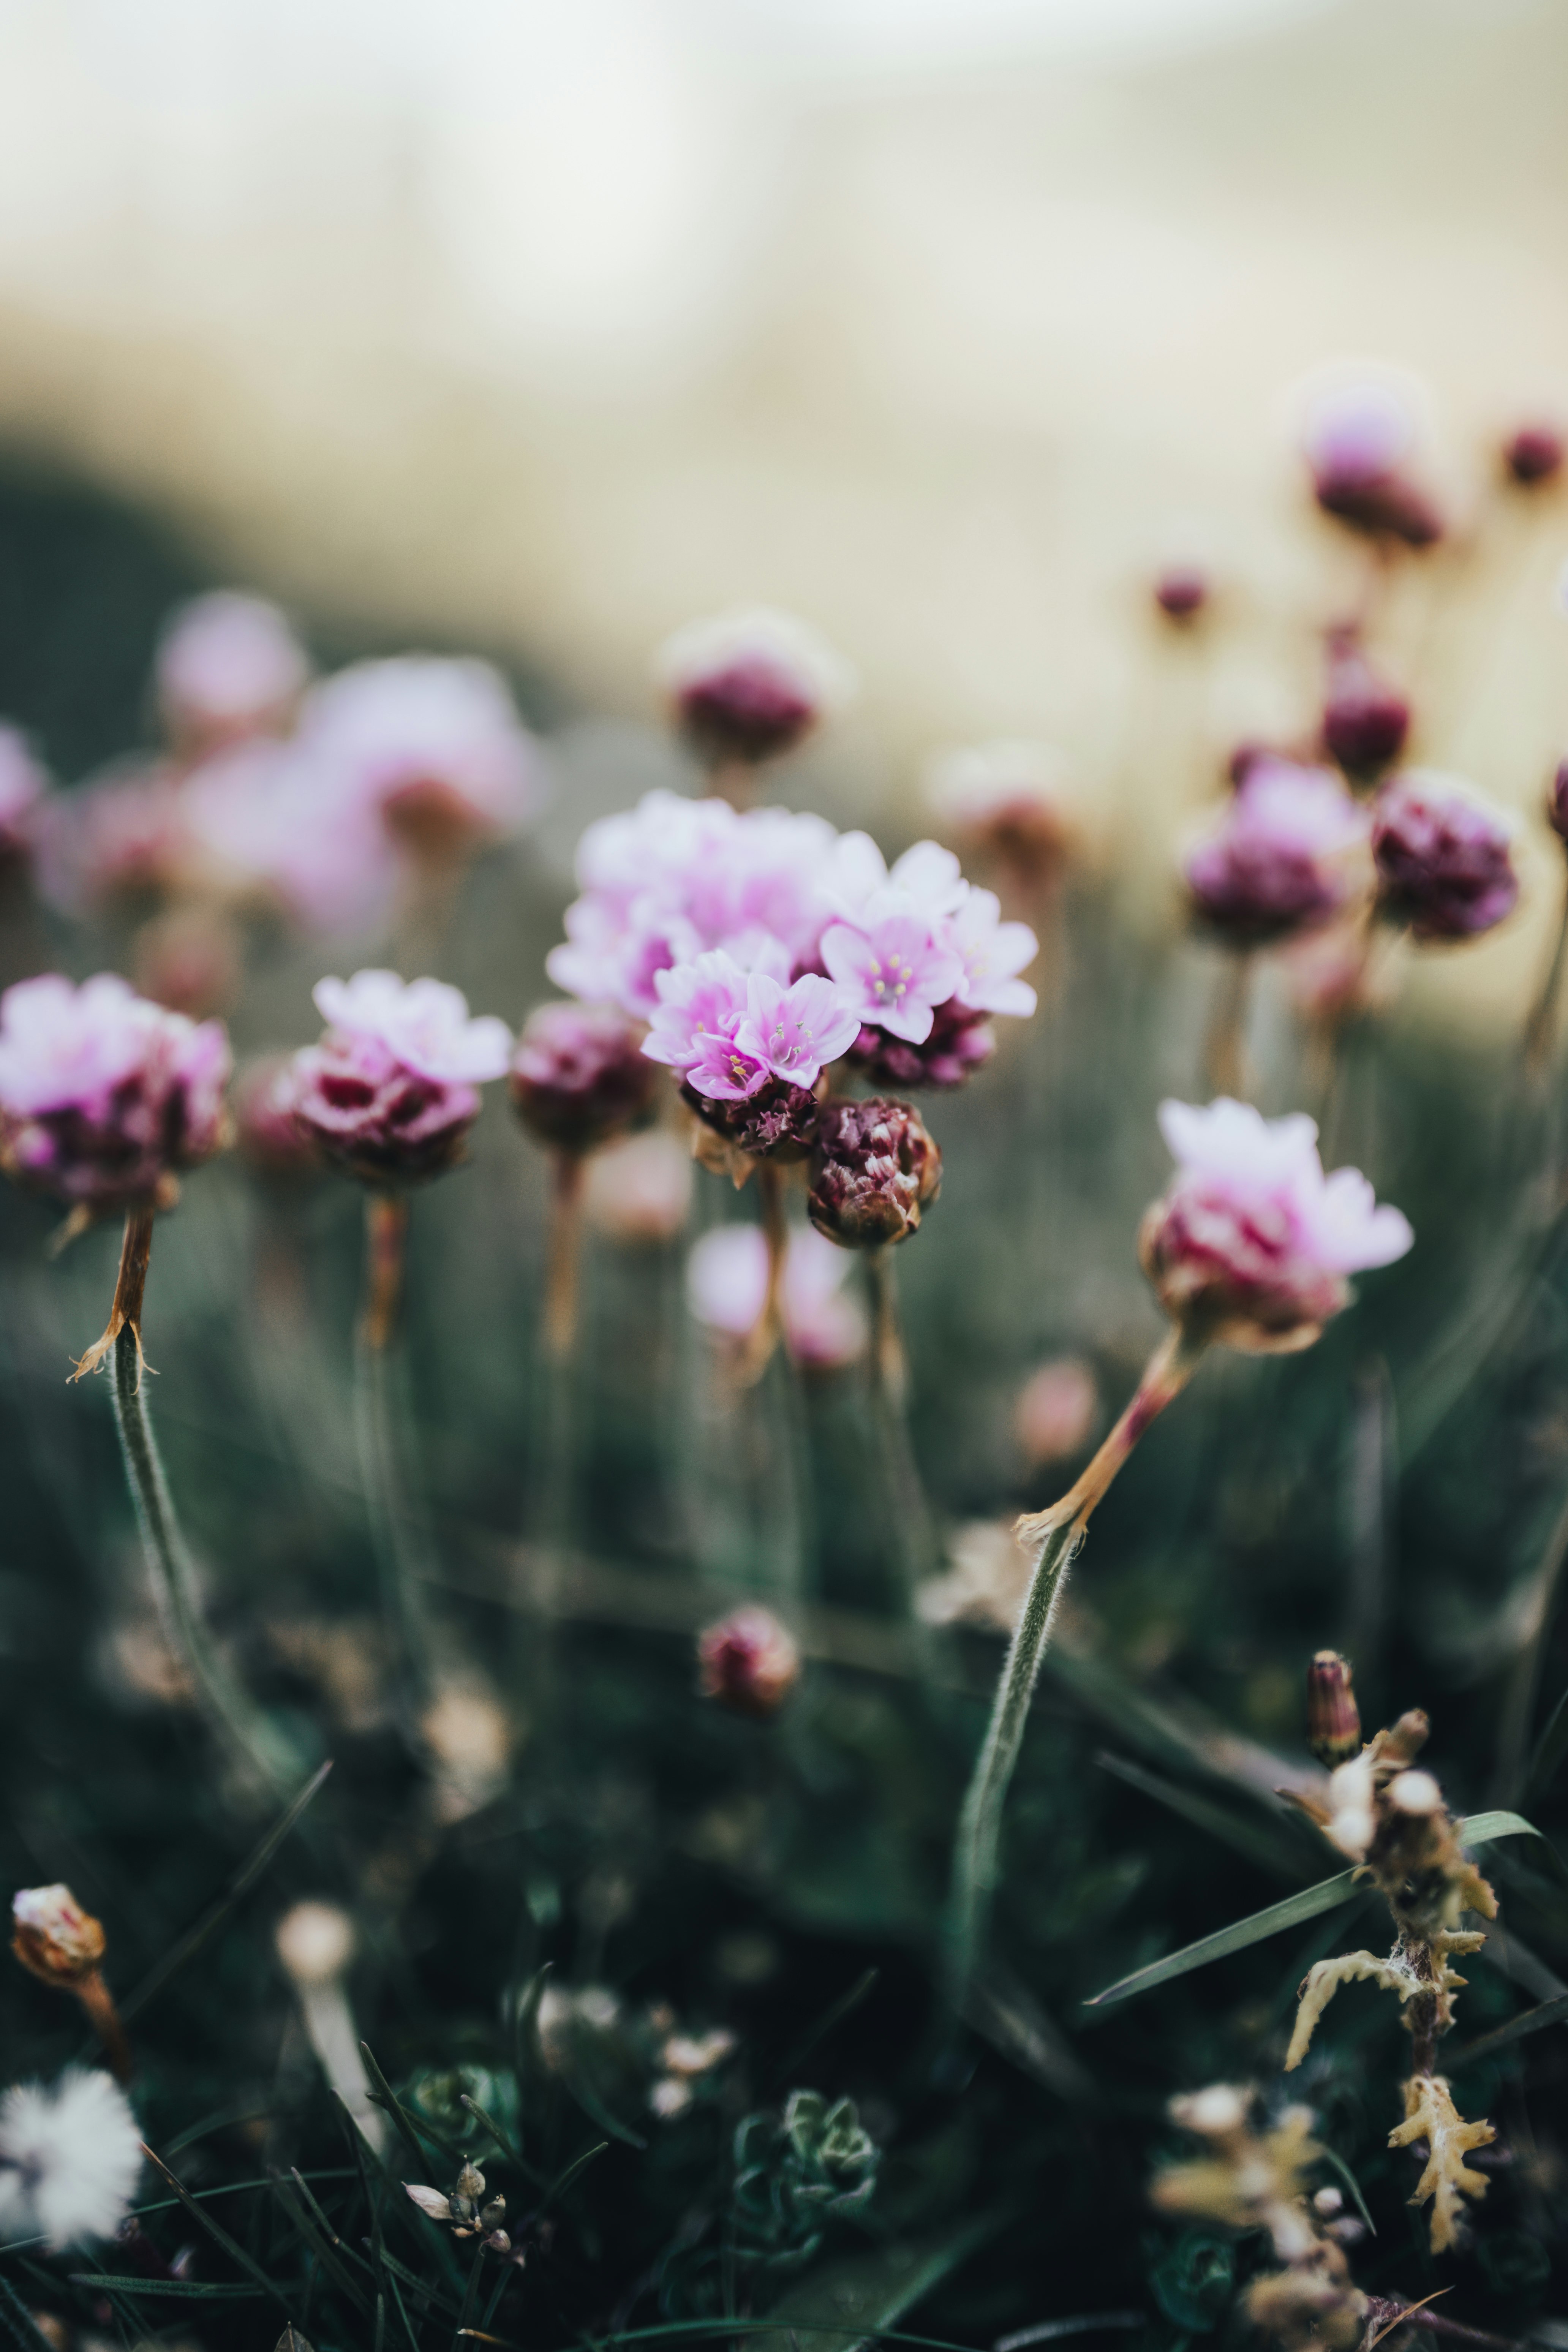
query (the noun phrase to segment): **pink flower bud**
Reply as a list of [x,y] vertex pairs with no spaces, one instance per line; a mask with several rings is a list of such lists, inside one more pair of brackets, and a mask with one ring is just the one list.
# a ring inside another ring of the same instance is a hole
[[1349,1663],[1336,1652],[1321,1651],[1313,1657],[1308,1671],[1307,1696],[1308,1744],[1313,1755],[1327,1767],[1335,1768],[1359,1753],[1362,1745],[1360,1718]]
[[1322,723],[1324,747],[1348,775],[1360,781],[1374,778],[1398,758],[1409,730],[1410,711],[1406,699],[1377,675],[1352,639],[1342,639],[1331,644],[1328,688]]
[[1338,777],[1330,771],[1299,766],[1269,756],[1253,761],[1213,831],[1188,855],[1184,871],[1195,911],[1207,925],[1233,944],[1248,946],[1274,942],[1321,925],[1336,914],[1356,889],[1367,834],[1367,819]]
[[950,1089],[962,1085],[992,1057],[997,1040],[986,1014],[952,1000],[935,1009],[931,1032],[920,1045],[891,1036],[878,1027],[863,1025],[847,1057],[874,1083],[906,1087],[923,1087]]
[[1531,488],[1552,482],[1562,471],[1565,452],[1564,437],[1561,429],[1551,424],[1538,421],[1517,428],[1504,443],[1501,453],[1504,468],[1510,478],[1521,488]]
[[1342,1169],[1325,1178],[1317,1151],[1315,1122],[1301,1114],[1268,1122],[1252,1107],[1222,1097],[1203,1109],[1169,1100],[1161,1106],[1159,1124],[1178,1167],[1166,1194],[1147,1212],[1140,1234],[1141,1262],[1172,1319],[1205,1330],[1209,1338],[1251,1353],[1291,1350],[1310,1344],[1325,1321],[1350,1303],[1349,1274],[1390,1263],[1405,1254],[1415,1237],[1397,1209],[1376,1205],[1371,1184],[1355,1170]]
[[1020,1390],[1014,1409],[1014,1428],[1021,1448],[1031,1464],[1042,1465],[1068,1457],[1081,1451],[1092,1433],[1100,1411],[1098,1387],[1091,1367],[1078,1358],[1062,1358],[1040,1365]]
[[783,613],[759,608],[734,612],[688,625],[669,639],[659,655],[657,668],[682,732],[705,761],[752,763],[782,755],[795,748],[854,692],[852,677],[839,658],[807,625]]
[[350,1174],[374,1186],[405,1185],[431,1179],[457,1162],[481,1103],[477,1084],[504,1074],[511,1040],[503,1023],[490,1015],[471,1020],[460,991],[429,978],[405,983],[390,971],[363,970],[348,983],[331,978],[317,984],[315,1001],[331,1025],[319,1046],[302,1049],[294,1060],[297,1115],[325,1155]]
[[927,800],[943,828],[1002,858],[1020,878],[1037,883],[1053,875],[1067,856],[1074,830],[1067,803],[1062,755],[1047,744],[1003,739],[954,751],[934,762],[927,786]]
[[70,1988],[93,1973],[102,1961],[108,1942],[102,1924],[85,1911],[64,1884],[18,1891],[13,1901],[14,1935],[12,1951],[28,1971],[48,1984]]
[[1372,841],[1383,906],[1421,940],[1455,940],[1479,935],[1503,920],[1517,902],[1520,886],[1510,856],[1514,822],[1463,782],[1431,771],[1412,771],[1386,783],[1374,803]]
[[159,699],[171,737],[182,751],[204,754],[254,734],[282,730],[308,678],[310,664],[284,614],[265,600],[230,591],[201,596],[180,610],[163,632],[155,665]]
[[78,987],[57,974],[19,982],[0,998],[0,1163],[20,1181],[100,1212],[168,1192],[176,1172],[211,1156],[227,1139],[224,1091],[232,1064],[223,1025],[214,1020],[199,1024],[141,998],[117,974],[101,974]]
[[1407,406],[1389,384],[1372,381],[1338,386],[1319,397],[1308,417],[1302,443],[1320,508],[1356,530],[1418,549],[1432,545],[1443,535],[1443,521],[1436,507],[1405,469],[1415,439],[1415,421]]
[[782,1623],[765,1608],[750,1603],[737,1609],[699,1635],[698,1651],[700,1687],[704,1696],[716,1699],[738,1712],[759,1717],[769,1717],[783,1705],[799,1678],[801,1662],[797,1645]]
[[1174,564],[1165,568],[1156,578],[1152,593],[1156,606],[1168,619],[1179,625],[1188,625],[1196,619],[1209,604],[1210,591],[1207,577],[1196,565]]
[[916,1111],[900,1102],[875,1097],[864,1101],[835,1100],[823,1107],[812,1163],[808,1212],[816,1228],[844,1247],[874,1247],[903,1240],[918,1229],[923,1210],[936,1199],[941,1185],[942,1156]]
[[714,1134],[747,1155],[789,1162],[805,1159],[816,1131],[820,1106],[815,1093],[779,1077],[765,1078],[753,1094],[736,1099],[710,1097],[698,1092],[692,1085],[683,1082],[680,1088],[681,1099]]
[[542,1141],[574,1154],[591,1152],[650,1113],[658,1080],[657,1066],[640,1052],[644,1028],[616,1008],[563,1002],[537,1007],[525,1024],[510,1068],[510,1096],[521,1122]]

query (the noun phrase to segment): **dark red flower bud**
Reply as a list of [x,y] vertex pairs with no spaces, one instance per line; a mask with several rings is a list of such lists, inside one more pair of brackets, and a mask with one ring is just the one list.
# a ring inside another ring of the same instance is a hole
[[1504,443],[1501,458],[1508,476],[1521,488],[1532,488],[1553,480],[1562,470],[1565,453],[1564,436],[1556,426],[1542,422],[1519,427]]
[[936,1009],[930,1036],[919,1045],[893,1037],[875,1026],[864,1025],[846,1057],[876,1083],[902,1087],[956,1087],[989,1059],[995,1049],[995,1034],[984,1013],[951,1002]]
[[1421,940],[1458,939],[1479,935],[1503,920],[1517,901],[1520,887],[1511,855],[1512,821],[1463,782],[1431,772],[1411,772],[1384,784],[1373,807],[1373,847],[1383,904]]
[[659,1080],[659,1067],[640,1053],[643,1027],[615,1007],[589,1007],[565,1001],[539,1006],[525,1023],[510,1070],[511,1100],[521,1123],[542,1141],[574,1154],[587,1153],[638,1123],[650,1111]]
[[1191,564],[1176,564],[1168,567],[1160,573],[1154,584],[1153,594],[1156,605],[1168,619],[1178,624],[1191,624],[1204,610],[1209,602],[1210,593],[1208,581],[1201,570]]
[[1370,782],[1396,761],[1404,747],[1411,719],[1407,700],[1375,671],[1352,639],[1331,641],[1328,686],[1322,724],[1323,745],[1350,778]]
[[941,1181],[941,1154],[916,1111],[905,1104],[881,1097],[864,1101],[837,1100],[823,1106],[812,1165],[808,1213],[816,1228],[844,1247],[874,1247],[902,1240],[918,1229],[923,1209],[937,1197]]
[[1331,1769],[1348,1760],[1359,1752],[1362,1744],[1360,1718],[1349,1662],[1337,1653],[1324,1649],[1314,1655],[1308,1671],[1307,1697],[1308,1744],[1316,1759]]
[[780,1708],[799,1678],[801,1662],[798,1648],[788,1632],[768,1610],[751,1603],[739,1608],[699,1635],[698,1650],[700,1686],[704,1696],[720,1700],[736,1711],[763,1718]]
[[820,1108],[816,1095],[783,1078],[771,1078],[752,1096],[737,1099],[710,1098],[683,1082],[680,1087],[681,1098],[715,1134],[752,1157],[799,1161],[807,1156],[816,1131]]

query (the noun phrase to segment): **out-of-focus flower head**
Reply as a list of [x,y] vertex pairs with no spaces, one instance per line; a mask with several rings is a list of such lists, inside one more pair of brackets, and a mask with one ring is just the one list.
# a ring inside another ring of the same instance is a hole
[[928,803],[942,827],[961,840],[994,853],[1021,877],[1038,883],[1054,875],[1069,852],[1075,830],[1068,805],[1062,754],[1049,745],[1021,740],[1000,740],[951,751],[933,761],[925,785]]
[[17,1891],[13,1899],[13,1953],[29,1972],[49,1985],[69,1989],[98,1970],[108,1946],[102,1924],[80,1906],[67,1885],[58,1884]]
[[830,1240],[846,1248],[875,1247],[904,1240],[918,1230],[923,1212],[941,1192],[942,1155],[915,1110],[900,1102],[875,1097],[862,1101],[837,1100],[823,1107],[812,1160],[808,1210],[813,1224]]
[[37,887],[47,902],[73,917],[96,913],[118,898],[161,892],[179,883],[191,869],[192,851],[183,796],[173,774],[163,765],[138,764],[110,771],[88,784],[47,793],[35,807],[30,824]]
[[70,2068],[49,2089],[37,2084],[16,2084],[0,2098],[0,2237],[8,2242],[41,2234],[54,2252],[112,2234],[123,2221],[142,2169],[141,2132],[125,2095],[106,2074]]
[[1213,830],[1188,856],[1184,870],[1195,910],[1207,925],[1237,946],[1273,943],[1326,922],[1349,900],[1363,878],[1369,821],[1338,776],[1329,770],[1303,767],[1270,756],[1254,759]]
[[1568,759],[1563,759],[1555,769],[1547,798],[1547,819],[1552,830],[1568,845]]
[[1331,635],[1328,650],[1328,683],[1322,719],[1322,739],[1327,751],[1351,778],[1366,782],[1378,776],[1397,759],[1405,745],[1410,724],[1410,707],[1405,697],[1373,668],[1352,632]]
[[418,856],[447,859],[482,840],[510,835],[535,814],[542,796],[536,753],[500,672],[484,661],[408,656],[353,665],[311,689],[302,707],[300,734],[304,754],[337,779],[348,800],[375,812],[398,840]]
[[289,1977],[300,1987],[313,1987],[332,1983],[342,1977],[354,1953],[356,1938],[353,1919],[339,1906],[307,1899],[296,1904],[279,1919],[275,1931],[276,1949]]
[[271,602],[226,590],[197,597],[176,612],[163,629],[157,652],[155,672],[159,704],[170,738],[181,754],[196,758],[251,735],[283,731],[310,676],[310,662],[284,614]]
[[315,1003],[330,1026],[321,1044],[295,1055],[296,1114],[326,1157],[371,1185],[401,1185],[426,1180],[455,1163],[480,1107],[478,1085],[505,1074],[512,1043],[506,1025],[493,1015],[471,1019],[460,991],[430,978],[405,983],[390,971],[358,971],[348,983],[331,977],[316,984]]
[[1081,1451],[1094,1429],[1100,1412],[1100,1390],[1091,1367],[1079,1357],[1056,1358],[1040,1365],[1020,1389],[1014,1408],[1014,1427],[1021,1450],[1033,1465],[1064,1460]]
[[589,1163],[584,1211],[590,1224],[614,1240],[630,1244],[668,1242],[683,1230],[689,1212],[693,1182],[691,1156],[671,1134],[658,1130],[629,1137],[595,1154]]
[[1559,478],[1564,462],[1565,442],[1562,428],[1543,419],[1520,425],[1505,438],[1500,451],[1506,476],[1521,488],[1532,489],[1546,486]]
[[1165,566],[1155,577],[1152,593],[1156,607],[1168,620],[1179,625],[1192,625],[1206,608],[1212,595],[1208,577],[1201,567],[1194,563],[1174,563]]
[[[781,1296],[782,1320],[790,1352],[800,1364],[813,1370],[832,1370],[852,1361],[863,1352],[868,1331],[863,1303],[845,1287],[850,1260],[810,1227],[792,1231],[787,1247]],[[687,1296],[693,1316],[719,1338],[739,1343],[748,1339],[763,1314],[768,1279],[768,1246],[759,1225],[732,1223],[712,1229],[695,1244],[687,1265]]]
[[1289,1351],[1312,1343],[1324,1322],[1350,1303],[1349,1275],[1394,1262],[1413,1245],[1412,1227],[1397,1208],[1377,1205],[1370,1182],[1352,1168],[1325,1176],[1317,1150],[1315,1122],[1302,1114],[1268,1121],[1249,1105],[1222,1097],[1204,1108],[1168,1100],[1160,1107],[1160,1128],[1178,1168],[1167,1193],[1146,1213],[1140,1234],[1140,1255],[1146,1272],[1172,1319],[1203,1329],[1210,1339],[1248,1352]]
[[697,1650],[702,1695],[717,1699],[737,1712],[764,1718],[777,1711],[798,1681],[801,1664],[799,1649],[786,1629],[772,1612],[754,1603],[740,1607],[700,1634]]
[[1361,1724],[1350,1664],[1339,1653],[1324,1650],[1316,1654],[1310,1664],[1307,1685],[1308,1743],[1318,1760],[1332,1769],[1353,1758],[1361,1747]]
[[759,607],[731,611],[686,625],[668,638],[657,657],[656,671],[679,728],[701,760],[716,764],[753,764],[794,751],[817,725],[846,705],[855,693],[854,672],[808,625],[783,612]]
[[330,934],[370,927],[384,919],[396,896],[402,867],[374,806],[351,788],[351,780],[297,742],[266,740],[236,744],[203,762],[186,782],[182,803],[183,822],[205,883],[234,896],[263,895],[304,930]]
[[1412,404],[1387,379],[1369,378],[1337,383],[1320,392],[1308,408],[1301,444],[1320,508],[1354,530],[1415,548],[1430,546],[1443,535],[1442,515],[1408,471],[1417,436]]
[[1516,820],[1462,780],[1430,770],[1413,770],[1389,780],[1373,803],[1372,841],[1382,907],[1391,918],[1408,924],[1415,938],[1424,940],[1453,940],[1476,937],[1494,928],[1512,911],[1521,889],[1511,854]]
[[521,1123],[542,1141],[574,1154],[593,1151],[642,1119],[651,1110],[658,1077],[641,1050],[642,1028],[614,1006],[587,1006],[563,1001],[539,1006],[525,1022],[510,1067],[510,1097]]
[[25,735],[16,728],[0,722],[0,861],[25,856],[31,850],[35,815],[47,787],[47,776],[34,756]]
[[223,1024],[214,1020],[200,1024],[137,996],[124,979],[106,972],[77,987],[62,976],[47,975],[17,983],[0,999],[0,1163],[18,1181],[96,1211],[174,1193],[175,1173],[207,1158],[227,1139],[224,1092],[232,1064]]

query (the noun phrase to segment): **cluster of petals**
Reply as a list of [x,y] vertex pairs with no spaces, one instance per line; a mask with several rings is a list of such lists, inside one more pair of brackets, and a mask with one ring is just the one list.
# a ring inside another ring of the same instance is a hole
[[209,1156],[226,1139],[225,1089],[232,1064],[222,1024],[193,1021],[140,997],[120,976],[104,972],[79,986],[52,973],[15,984],[0,1000],[0,1157],[16,1176],[73,1203],[101,1209],[156,1194],[177,1171]]
[[1414,547],[1427,547],[1442,536],[1442,517],[1415,478],[1410,467],[1417,438],[1416,420],[1411,403],[1394,383],[1377,377],[1340,383],[1321,392],[1307,412],[1301,443],[1320,507],[1354,530]]
[[1213,929],[1239,944],[1258,944],[1308,930],[1328,920],[1348,902],[1363,878],[1369,830],[1368,817],[1336,773],[1264,754],[1252,760],[1217,825],[1188,855],[1184,874],[1195,909]]
[[566,940],[552,950],[546,968],[558,985],[588,1002],[609,1002],[651,1024],[645,1052],[679,1070],[694,1091],[714,1099],[746,1099],[772,1076],[805,1087],[867,1028],[918,1047],[931,1037],[938,1011],[952,1005],[976,1016],[1032,1013],[1036,995],[1018,976],[1037,950],[1027,925],[1002,921],[996,896],[966,883],[952,853],[929,841],[915,845],[890,869],[865,834],[838,835],[822,818],[770,808],[740,814],[721,799],[694,802],[657,791],[633,810],[589,827],[577,856],[582,895],[566,914]]
[[155,664],[158,699],[171,737],[176,744],[204,750],[285,726],[310,675],[310,661],[282,610],[266,600],[233,591],[219,591],[195,599],[174,614],[162,635]]
[[731,610],[686,625],[665,642],[655,667],[680,728],[699,754],[717,762],[753,762],[783,755],[798,745],[818,724],[852,698],[856,681],[847,664],[809,625],[790,614],[765,607]]
[[1415,936],[1426,940],[1471,938],[1495,927],[1513,909],[1521,888],[1512,856],[1515,820],[1462,780],[1433,771],[1413,770],[1389,780],[1373,805],[1372,842],[1381,898],[1389,914],[1408,922]]
[[512,1102],[524,1126],[543,1142],[570,1152],[593,1151],[641,1119],[650,1108],[658,1076],[640,1050],[642,1029],[616,1007],[560,1001],[537,1007],[524,1024],[510,1069]]
[[193,846],[182,789],[173,771],[161,762],[120,763],[82,786],[49,793],[35,808],[30,824],[36,883],[44,898],[62,911],[77,917],[93,914],[117,898],[160,892],[178,884],[192,870]]
[[143,2166],[141,2131],[125,2095],[105,2072],[70,2068],[49,2089],[36,2084],[14,2084],[0,2099],[0,2239],[9,2242],[41,2235],[56,2252],[84,2241],[110,2237],[124,2219]]
[[1160,1126],[1178,1169],[1166,1194],[1147,1213],[1140,1238],[1143,1265],[1173,1319],[1202,1327],[1209,1337],[1253,1352],[1288,1349],[1309,1344],[1324,1321],[1349,1303],[1349,1275],[1386,1265],[1405,1255],[1415,1237],[1399,1210],[1377,1203],[1371,1184],[1349,1167],[1325,1176],[1318,1152],[1316,1122],[1302,1114],[1268,1121],[1252,1107],[1223,1097],[1204,1108],[1168,1100],[1160,1107]]
[[[867,1342],[867,1318],[859,1298],[846,1286],[851,1262],[847,1254],[807,1225],[791,1231],[785,1258],[779,1305],[787,1344],[796,1361],[814,1370],[831,1370],[857,1359]],[[750,1336],[764,1310],[768,1276],[768,1247],[760,1225],[735,1223],[712,1229],[697,1242],[687,1263],[687,1296],[694,1318],[720,1338],[739,1342]]]
[[505,1074],[512,1044],[506,1024],[493,1015],[471,1018],[461,991],[430,978],[405,983],[392,971],[367,969],[350,979],[324,978],[313,992],[318,1009],[330,1025],[321,1042],[297,1054],[293,1064],[294,1115],[325,1156],[367,1183],[393,1185],[422,1181],[452,1165],[480,1108],[479,1085]]

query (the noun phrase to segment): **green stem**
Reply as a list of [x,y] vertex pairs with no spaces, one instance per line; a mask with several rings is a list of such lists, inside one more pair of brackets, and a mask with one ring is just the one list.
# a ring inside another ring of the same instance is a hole
[[1152,1359],[1128,1407],[1075,1486],[1050,1509],[1018,1520],[1018,1540],[1038,1548],[1031,1580],[999,1680],[987,1732],[964,1800],[955,1844],[948,1927],[948,1990],[953,2011],[963,2015],[982,1956],[992,1895],[997,1880],[1001,1827],[1006,1795],[1020,1750],[1028,1713],[1068,1569],[1084,1538],[1089,1519],[1139,1438],[1189,1380],[1207,1344],[1205,1336],[1177,1326]]
[[113,1391],[116,1423],[146,1560],[165,1632],[191,1670],[202,1707],[210,1723],[244,1766],[247,1777],[268,1790],[286,1791],[296,1784],[302,1768],[287,1743],[245,1694],[214,1648],[201,1612],[195,1568],[177,1520],[142,1389],[142,1365],[137,1328],[128,1321],[113,1340]]
[[911,1613],[918,1583],[939,1568],[939,1548],[931,1510],[916,1460],[908,1417],[908,1368],[900,1317],[896,1268],[886,1246],[867,1253],[867,1270],[874,1305],[874,1327],[869,1362],[869,1387],[891,1509],[903,1612]]
[[355,1343],[354,1424],[362,1482],[384,1618],[392,1642],[400,1712],[406,1728],[417,1720],[429,1696],[431,1631],[421,1591],[428,1562],[416,1534],[400,1472],[391,1343],[403,1269],[408,1204],[403,1196],[372,1192],[366,1195],[366,1265],[364,1306]]

